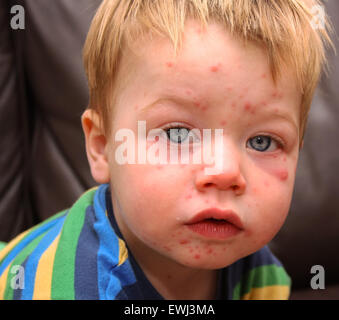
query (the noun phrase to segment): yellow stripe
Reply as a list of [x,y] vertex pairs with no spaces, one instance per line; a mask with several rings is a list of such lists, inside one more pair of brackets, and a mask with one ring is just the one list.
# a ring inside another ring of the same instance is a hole
[[38,264],[35,279],[35,283],[33,295],[33,300],[51,300],[51,292],[52,278],[54,259],[60,236],[59,234],[45,252],[42,254]]
[[118,237],[119,245],[119,261],[118,266],[119,266],[125,262],[128,257],[128,252],[124,241],[119,238]]
[[4,298],[6,286],[8,274],[11,265],[10,263],[6,269],[5,269],[0,278],[0,300],[4,300]]
[[285,285],[276,285],[272,286],[268,286],[261,288],[252,288],[250,292],[242,296],[241,300],[286,300],[289,298],[290,292],[290,287]]
[[31,228],[20,234],[18,236],[8,243],[8,245],[3,248],[0,252],[0,261],[4,258],[5,258],[8,253],[24,238],[27,234],[28,233],[30,232],[32,228]]

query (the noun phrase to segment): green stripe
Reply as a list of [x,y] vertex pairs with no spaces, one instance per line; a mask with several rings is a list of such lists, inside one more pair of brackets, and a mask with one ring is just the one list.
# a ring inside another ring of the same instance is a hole
[[46,234],[47,230],[46,232],[42,234],[29,243],[16,257],[11,264],[10,268],[9,269],[9,273],[7,278],[5,294],[4,295],[4,299],[7,300],[11,300],[13,299],[14,289],[13,289],[11,284],[12,280],[16,275],[17,274],[12,274],[11,271],[12,267],[16,265],[21,265],[25,260],[32,252],[36,247],[40,241],[42,237]]
[[70,210],[65,220],[64,225],[56,252],[54,261],[52,278],[51,299],[60,300],[75,300],[74,283],[75,260],[78,241],[82,228],[84,224],[86,209],[93,201],[93,199],[96,189],[92,189],[84,194],[73,206]]
[[267,265],[258,267],[253,269],[238,283],[234,289],[233,294],[233,299],[236,300],[240,299],[243,295],[249,293],[252,288],[262,288],[266,286],[278,285],[282,285],[291,286],[291,280],[283,267],[273,264],[271,265]]
[[[4,259],[0,260],[0,264],[3,260],[5,260],[8,255],[12,250],[16,248],[16,246],[22,242],[29,236],[38,228],[39,228],[53,220],[58,218],[63,215],[66,211],[67,210],[64,210],[52,216],[36,225],[32,227],[28,233],[10,250],[3,258]],[[1,246],[0,249],[1,251]]]

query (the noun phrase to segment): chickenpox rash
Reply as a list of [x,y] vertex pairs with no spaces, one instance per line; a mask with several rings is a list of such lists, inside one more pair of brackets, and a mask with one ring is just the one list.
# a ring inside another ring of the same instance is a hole
[[276,174],[278,178],[282,181],[286,181],[288,178],[288,171],[286,170],[279,170],[281,171],[277,171]]
[[167,246],[162,247],[167,251],[170,252],[172,250]]
[[220,62],[219,64],[211,66],[210,69],[210,71],[214,73],[218,72],[221,68],[222,64]]
[[196,259],[200,259],[200,255],[199,254],[195,254],[197,255],[194,255],[195,260]]
[[247,102],[246,104],[245,102],[244,109],[246,112],[250,112],[251,114],[255,114],[255,108],[252,104]]
[[185,199],[187,200],[192,199],[192,194],[190,194],[186,196]]
[[172,68],[173,66],[173,62],[169,62],[171,61],[167,62],[166,61],[166,65],[168,68]]
[[190,242],[190,241],[186,239],[182,239],[182,241],[181,239],[179,243],[182,245],[189,244]]
[[213,253],[213,249],[209,248],[206,250],[207,255],[208,254],[209,254]]

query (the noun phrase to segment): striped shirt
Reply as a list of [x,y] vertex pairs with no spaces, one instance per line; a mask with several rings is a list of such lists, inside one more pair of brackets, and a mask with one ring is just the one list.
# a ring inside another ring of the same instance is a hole
[[[44,300],[55,299],[62,300],[85,299],[89,300],[150,299],[155,300],[163,298],[150,283],[128,248],[114,218],[110,194],[109,185],[105,184],[88,191],[81,196],[70,209],[63,211],[34,227],[19,235],[0,251],[0,299],[20,299],[24,300],[39,299]],[[260,250],[246,257],[219,271],[217,299],[288,299],[290,291],[291,280],[278,259],[270,251],[266,245]]]

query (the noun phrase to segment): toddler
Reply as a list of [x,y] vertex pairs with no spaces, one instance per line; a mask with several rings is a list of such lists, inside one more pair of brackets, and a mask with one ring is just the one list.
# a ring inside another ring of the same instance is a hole
[[0,299],[288,299],[291,281],[280,262],[270,251],[267,245],[283,225],[290,207],[299,152],[302,146],[307,117],[314,92],[325,63],[324,45],[330,43],[326,29],[314,26],[312,8],[320,5],[317,1],[287,0],[104,0],[93,19],[84,48],[84,62],[90,90],[89,106],[81,118],[91,173],[99,186],[84,193],[72,206],[20,235],[0,251]]

